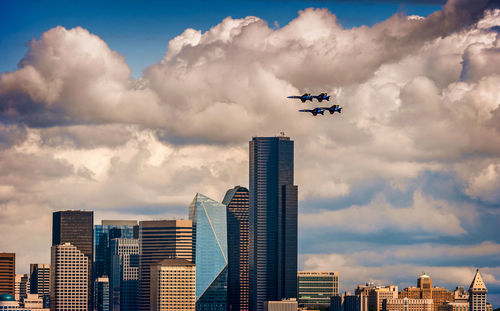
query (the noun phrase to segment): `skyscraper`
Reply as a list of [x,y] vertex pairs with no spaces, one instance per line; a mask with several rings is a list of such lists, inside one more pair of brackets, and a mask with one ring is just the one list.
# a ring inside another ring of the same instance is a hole
[[198,193],[193,200],[189,208],[189,217],[193,224],[193,236],[195,248],[196,280],[196,311],[227,311],[227,266],[228,262],[227,255],[227,217],[226,206],[203,195]]
[[165,259],[179,258],[193,261],[192,222],[189,220],[159,220],[155,221],[140,221],[139,226],[140,260],[139,265],[139,288],[140,310],[146,311],[150,311],[150,271],[151,265]]
[[248,253],[249,241],[248,203],[249,197],[248,189],[240,186],[237,186],[227,191],[222,203],[227,206],[227,221],[228,261],[228,310],[233,311],[244,311],[248,310],[249,291],[249,257]]
[[92,294],[89,290],[89,279],[91,275],[88,270],[90,266],[88,256],[71,243],[68,242],[52,246],[51,251],[51,290],[50,307],[51,311],[85,311],[92,310],[89,305],[92,299],[88,296]]
[[111,240],[111,250],[112,256],[110,286],[111,292],[111,300],[112,310],[127,311],[134,311],[138,310],[138,294],[139,289],[138,285],[139,279],[139,239],[134,239],[117,238]]
[[294,184],[294,142],[288,137],[254,137],[249,144],[250,167],[249,174],[250,180],[249,212],[250,258],[249,262],[250,278],[250,310],[263,311],[265,301],[297,298],[297,211],[298,207],[297,196],[297,188]]
[[[68,243],[75,247],[79,251],[87,258],[88,269],[87,270],[88,274],[87,278],[88,284],[88,292],[87,297],[89,300],[88,305],[91,310],[92,306],[92,298],[93,294],[92,273],[93,251],[93,211],[74,211],[73,210],[53,212],[52,246],[62,245]],[[52,269],[56,268],[53,266],[55,258],[52,258]],[[56,252],[52,252],[52,254],[59,254]],[[62,284],[57,282],[51,284]]]
[[0,253],[0,294],[9,294],[14,296],[15,292],[14,287],[15,289],[15,253]]
[[470,311],[487,311],[487,301],[486,299],[487,289],[483,280],[479,272],[478,268],[469,288]]
[[15,297],[16,301],[20,301],[27,297],[27,294],[31,293],[30,292],[30,278],[28,274],[16,274],[15,277]]
[[[41,298],[48,301],[47,297],[50,296],[50,264],[30,264],[30,294],[38,294],[39,298]],[[45,307],[49,307],[46,304]]]
[[99,277],[95,280],[94,289],[94,305],[96,311],[110,311],[110,285],[108,277],[104,276],[105,277]]

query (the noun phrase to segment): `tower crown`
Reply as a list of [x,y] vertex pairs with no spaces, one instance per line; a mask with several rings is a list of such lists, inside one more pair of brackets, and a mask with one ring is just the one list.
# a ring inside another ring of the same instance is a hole
[[474,291],[487,291],[487,289],[483,280],[479,272],[479,269],[477,269],[475,275],[469,288],[469,292]]

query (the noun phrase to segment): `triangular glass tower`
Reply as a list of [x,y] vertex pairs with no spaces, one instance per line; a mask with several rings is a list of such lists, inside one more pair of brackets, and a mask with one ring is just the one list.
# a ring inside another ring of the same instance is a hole
[[227,231],[226,206],[201,194],[197,193],[189,208],[189,217],[193,224],[193,236],[196,268],[196,311],[226,311],[227,297],[227,266],[228,262],[227,247]]

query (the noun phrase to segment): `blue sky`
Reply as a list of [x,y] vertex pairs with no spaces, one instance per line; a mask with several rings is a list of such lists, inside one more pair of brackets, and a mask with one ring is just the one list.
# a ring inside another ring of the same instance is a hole
[[0,47],[2,54],[0,61],[0,72],[12,71],[16,69],[21,56],[27,51],[26,45],[32,38],[39,38],[43,32],[59,25],[69,28],[81,26],[104,39],[111,48],[124,55],[132,69],[134,77],[140,76],[143,70],[154,62],[159,61],[163,57],[169,40],[183,32],[187,27],[205,31],[217,24],[226,17],[240,18],[251,15],[257,16],[268,22],[270,26],[285,25],[292,19],[297,17],[298,11],[309,7],[326,8],[338,16],[340,23],[347,28],[363,25],[371,25],[384,20],[397,12],[426,16],[440,9],[444,1],[429,1],[422,4],[413,2],[383,1],[378,2],[364,1],[267,1],[261,0],[239,1],[224,1],[220,0],[210,1],[195,0],[181,1],[136,1],[126,0],[117,2],[113,1],[29,1],[3,0],[0,5]]
[[[433,276],[434,284],[451,289],[469,284],[478,267],[489,289],[488,300],[499,307],[500,301],[500,67],[490,65],[500,63],[499,41],[500,13],[492,0],[451,1],[443,7],[443,1],[177,1],[173,2],[105,1],[0,1],[0,236],[0,250],[17,252],[18,272],[26,272],[31,262],[49,262],[51,212],[64,209],[94,210],[96,219],[135,219],[186,218],[188,205],[197,192],[221,201],[226,190],[236,185],[248,185],[248,142],[252,136],[273,136],[283,131],[295,141],[295,179],[299,189],[299,266],[303,269],[340,271],[341,290],[349,290],[368,281],[411,287],[422,270]],[[326,92],[343,108],[342,113],[315,117],[296,111],[312,104],[287,100],[287,95]],[[426,18],[407,18],[415,14]]]

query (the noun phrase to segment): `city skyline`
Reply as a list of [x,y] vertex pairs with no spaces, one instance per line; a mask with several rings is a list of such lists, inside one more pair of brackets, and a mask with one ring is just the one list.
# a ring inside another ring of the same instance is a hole
[[[425,270],[438,285],[451,289],[457,285],[468,285],[478,267],[488,287],[488,299],[497,308],[500,304],[500,120],[499,44],[500,11],[492,7],[495,1],[426,1],[370,1],[354,4],[344,1],[274,1],[269,11],[258,0],[253,8],[247,3],[215,12],[224,2],[215,4],[199,22],[192,21],[207,7],[193,5],[193,15],[167,29],[162,16],[144,11],[129,26],[147,20],[140,32],[153,34],[155,45],[162,41],[162,49],[152,52],[146,42],[142,55],[137,32],[127,30],[126,8],[111,10],[108,3],[101,13],[82,20],[67,12],[70,6],[52,10],[45,21],[39,16],[28,23],[20,12],[5,18],[0,37],[1,48],[8,52],[0,64],[0,188],[0,251],[16,253],[16,273],[28,273],[30,263],[50,263],[50,232],[52,211],[84,209],[95,213],[95,223],[102,219],[187,219],[186,207],[197,192],[221,202],[226,190],[237,185],[248,187],[248,141],[253,136],[280,136],[280,131],[295,140],[295,183],[299,188],[299,270],[340,271],[340,290],[370,281],[407,287],[414,284],[414,276]],[[333,118],[316,118],[296,112],[306,105],[287,100],[285,96],[327,91],[344,110]],[[17,12],[14,2],[5,1],[1,12]],[[360,10],[359,19],[350,18],[355,9]]]

